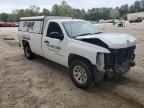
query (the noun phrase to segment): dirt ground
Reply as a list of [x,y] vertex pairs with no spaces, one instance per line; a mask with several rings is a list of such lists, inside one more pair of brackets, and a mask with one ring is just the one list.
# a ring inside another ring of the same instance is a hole
[[[68,70],[65,68],[57,64],[47,60],[41,57],[37,57],[36,59],[31,61],[27,60],[24,56],[23,51],[18,45],[18,32],[17,28],[0,28],[0,108],[144,108],[144,23],[139,24],[126,24],[126,28],[119,28],[108,24],[102,25],[98,25],[99,28],[106,32],[120,32],[129,33],[135,36],[138,40],[136,52],[136,66],[129,71],[125,76],[118,80],[112,80],[104,81],[100,83],[95,85],[95,87],[90,89],[86,91],[80,89],[74,86],[69,77]],[[7,40],[7,38],[11,38],[11,40]]]

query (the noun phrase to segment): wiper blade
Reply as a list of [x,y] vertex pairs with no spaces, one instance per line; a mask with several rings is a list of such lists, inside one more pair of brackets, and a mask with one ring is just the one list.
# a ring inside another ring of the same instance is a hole
[[99,34],[104,32],[95,32],[97,33],[92,33],[95,34]]
[[81,36],[90,35],[93,35],[90,33],[86,33],[84,34],[80,34],[73,37]]
[[80,34],[72,37],[74,37],[75,38],[79,36],[91,35],[103,33],[104,32],[98,32],[94,33],[90,33]]

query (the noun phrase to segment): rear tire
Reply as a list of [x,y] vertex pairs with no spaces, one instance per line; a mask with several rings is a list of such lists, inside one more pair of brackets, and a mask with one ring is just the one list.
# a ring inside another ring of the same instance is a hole
[[35,57],[35,55],[31,50],[29,46],[30,45],[26,45],[25,47],[24,45],[24,53],[26,58],[30,60],[34,59]]
[[70,65],[69,70],[70,76],[74,84],[79,88],[83,89],[87,89],[91,87],[92,87],[92,86],[94,83],[94,78],[96,77],[94,77],[92,65],[86,60],[84,59],[80,59],[78,60],[74,60]]

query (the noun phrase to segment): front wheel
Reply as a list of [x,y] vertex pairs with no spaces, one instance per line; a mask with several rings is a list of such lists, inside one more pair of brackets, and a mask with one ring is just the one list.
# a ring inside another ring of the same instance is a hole
[[31,50],[29,46],[30,45],[26,45],[25,47],[24,45],[24,49],[25,57],[30,60],[34,59],[35,55]]
[[93,82],[94,84],[94,79],[93,70],[91,65],[87,60],[81,59],[79,60],[75,60],[70,64],[69,71],[70,75],[72,80],[76,86],[82,89],[87,89],[92,86]]

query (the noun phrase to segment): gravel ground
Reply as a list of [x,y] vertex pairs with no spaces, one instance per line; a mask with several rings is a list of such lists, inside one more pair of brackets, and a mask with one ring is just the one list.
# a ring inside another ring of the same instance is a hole
[[[106,32],[120,32],[129,33],[135,36],[138,40],[136,52],[136,61],[137,65],[128,72],[125,76],[118,80],[112,80],[104,81],[100,83],[95,85],[95,87],[90,89],[86,91],[80,89],[74,86],[69,77],[68,70],[62,66],[47,60],[41,57],[37,57],[35,60],[31,61],[27,60],[24,56],[23,51],[18,45],[18,35],[17,28],[0,28],[0,108],[89,108],[133,108],[144,108],[144,23],[138,24],[126,24],[126,28],[119,28],[108,24],[102,25],[98,25],[99,28]],[[11,38],[10,41],[6,39]]]

